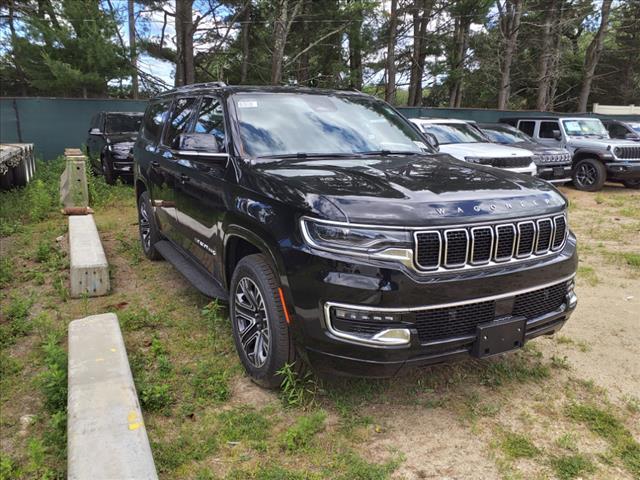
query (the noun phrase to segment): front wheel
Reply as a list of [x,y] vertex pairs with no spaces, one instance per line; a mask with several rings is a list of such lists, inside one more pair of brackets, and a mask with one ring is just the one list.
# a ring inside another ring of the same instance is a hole
[[158,260],[162,258],[159,252],[156,250],[155,245],[160,239],[160,234],[156,224],[148,193],[145,191],[140,196],[138,202],[138,212],[139,234],[142,248],[145,256],[151,260]]
[[627,188],[634,189],[640,189],[640,179],[634,179],[630,180],[627,180],[623,181],[623,185]]
[[247,373],[254,382],[265,388],[278,388],[283,380],[277,372],[288,363],[299,367],[302,360],[298,359],[288,327],[283,305],[280,298],[279,284],[273,269],[262,254],[254,254],[242,258],[233,272],[230,288],[230,314],[235,345],[241,361]]
[[599,161],[592,158],[586,158],[578,162],[574,169],[573,176],[573,185],[579,190],[593,192],[601,190],[606,180],[606,167]]

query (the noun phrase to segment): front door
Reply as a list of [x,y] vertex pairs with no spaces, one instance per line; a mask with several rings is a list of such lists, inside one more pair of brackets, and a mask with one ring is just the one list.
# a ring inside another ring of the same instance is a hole
[[560,147],[562,142],[556,138],[557,133],[561,131],[560,126],[558,121],[551,121],[543,120],[545,121],[540,121],[539,126],[538,139],[539,137],[540,142],[546,145],[554,147]]
[[177,216],[184,249],[218,279],[221,279],[221,267],[219,262],[221,243],[221,225],[225,211],[224,194],[227,182],[226,177],[234,173],[227,156],[227,149],[223,108],[221,100],[217,97],[204,97],[201,102],[190,132],[211,134],[217,139],[219,154],[207,157],[182,157],[177,162],[181,183],[177,196]]

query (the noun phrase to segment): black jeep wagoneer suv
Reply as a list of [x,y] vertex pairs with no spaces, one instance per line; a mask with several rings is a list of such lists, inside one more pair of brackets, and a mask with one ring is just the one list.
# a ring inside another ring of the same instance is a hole
[[415,127],[389,105],[361,93],[278,87],[234,87],[213,83],[177,88],[150,101],[134,151],[136,190],[141,241],[147,258],[166,258],[204,294],[228,301],[234,338],[240,358],[250,376],[261,385],[272,387],[280,382],[277,372],[287,363],[308,364],[319,370],[362,376],[390,376],[409,366],[430,364],[468,355],[484,357],[519,348],[529,339],[559,330],[575,308],[574,280],[577,264],[576,240],[567,225],[567,201],[552,185],[534,178],[461,161],[435,153]]

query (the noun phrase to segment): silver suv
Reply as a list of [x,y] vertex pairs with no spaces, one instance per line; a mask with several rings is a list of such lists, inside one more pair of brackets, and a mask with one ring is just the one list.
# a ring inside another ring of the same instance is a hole
[[574,185],[578,190],[599,191],[606,181],[620,182],[629,188],[640,189],[640,144],[629,140],[612,139],[600,120],[592,117],[511,117],[499,119],[504,123],[509,123],[545,145],[567,148],[573,155],[573,170],[572,177]]

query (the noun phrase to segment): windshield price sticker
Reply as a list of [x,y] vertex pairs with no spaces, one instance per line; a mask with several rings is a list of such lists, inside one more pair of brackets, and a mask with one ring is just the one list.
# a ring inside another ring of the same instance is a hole
[[258,106],[258,102],[254,100],[240,100],[242,101],[238,101],[237,106],[238,104],[238,108],[257,108]]

